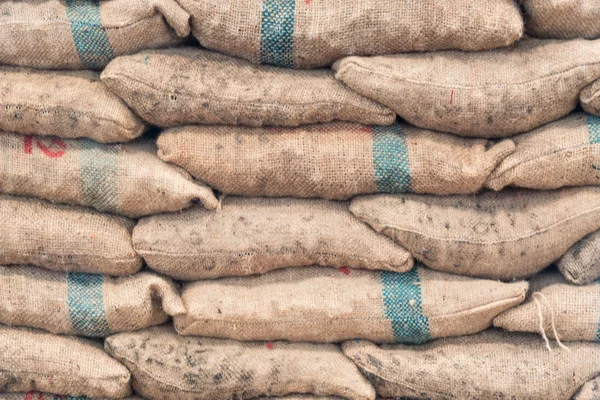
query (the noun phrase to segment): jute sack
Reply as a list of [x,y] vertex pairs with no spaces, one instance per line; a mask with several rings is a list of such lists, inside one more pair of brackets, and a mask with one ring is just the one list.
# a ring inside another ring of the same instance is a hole
[[93,207],[100,211],[115,213],[133,217],[171,211],[178,211],[189,206],[197,198],[206,208],[215,209],[219,204],[211,189],[194,181],[185,171],[161,161],[156,154],[156,147],[152,141],[143,139],[129,144],[110,145],[100,144],[88,139],[64,140],[55,137],[47,138],[20,135],[0,132],[0,193],[37,197],[57,202]]
[[479,50],[510,45],[522,36],[523,24],[518,7],[510,0],[482,0],[474,8],[471,0],[461,0],[441,3],[430,0],[386,0],[351,0],[331,2],[296,0],[249,2],[242,0],[232,0],[225,3],[208,0],[179,0],[180,4],[192,15],[192,32],[203,46],[259,63],[273,64],[291,68],[307,68],[327,66],[345,55],[369,55],[446,49]]
[[458,274],[507,280],[529,276],[541,270],[564,254],[569,247],[588,234],[600,229],[600,187],[562,189],[557,191],[508,190],[500,192],[485,192],[476,196],[390,195],[374,195],[355,198],[349,207],[352,212],[379,232],[392,238],[399,244],[411,252],[415,259],[434,269]]
[[526,302],[499,315],[493,322],[494,326],[510,331],[516,331],[538,333],[546,338],[551,337],[559,340],[570,341],[600,341],[600,282],[596,282],[589,285],[581,286],[570,285],[559,272],[544,272],[537,275],[530,280],[530,293]]
[[546,38],[567,39],[581,37],[589,39],[600,38],[600,28],[598,21],[600,18],[600,3],[596,0],[563,0],[559,1],[537,0],[520,0],[524,13],[526,32],[530,35],[535,37]]
[[122,0],[100,1],[74,0],[5,0],[0,3],[0,41],[3,45],[0,49],[0,64],[20,65],[46,69],[85,69],[100,70],[116,56],[133,53],[145,49],[168,47],[179,43],[190,33],[189,14],[180,7],[175,0]]
[[31,264],[41,266],[52,270],[94,273],[113,275],[128,275],[136,272],[142,267],[142,260],[135,252],[132,246],[131,238],[134,222],[123,217],[102,214],[89,209],[53,204],[38,199],[0,195],[0,238],[0,265],[21,264]]
[[0,129],[24,134],[53,135],[65,138],[87,137],[99,142],[125,142],[142,135],[147,126],[135,115],[121,99],[111,92],[101,81],[98,73],[91,71],[46,71],[23,68],[0,67]]
[[584,110],[589,113],[596,116],[600,116],[600,80],[598,80],[584,88],[580,94],[580,102]]
[[183,212],[152,216],[141,219],[133,231],[134,248],[152,269],[179,280],[194,280],[265,273],[274,269],[312,265],[374,269],[404,272],[412,268],[414,262],[408,252],[385,237],[378,234],[362,223],[347,210],[348,203],[320,200],[307,200],[287,198],[279,199],[230,197],[223,200],[221,209],[215,212],[193,207]]
[[600,399],[600,376],[583,385],[577,394],[573,398],[573,400],[596,400]]
[[412,398],[484,400],[488,399],[559,400],[569,399],[582,385],[600,373],[600,344],[585,342],[572,343],[569,351],[557,348],[549,352],[540,337],[529,334],[510,334],[494,330],[489,330],[475,335],[441,339],[422,345],[377,345],[364,341],[348,341],[343,344],[343,352],[357,364],[361,371],[375,387],[378,395],[387,398],[404,396]]
[[409,123],[425,128],[474,137],[505,137],[528,131],[565,116],[577,106],[581,90],[600,77],[600,40],[592,41],[584,40],[558,41],[529,39],[522,41],[514,47],[476,53],[469,53],[453,51],[437,53],[415,53],[365,58],[351,57],[340,60],[333,65],[337,78],[359,93],[390,107]]
[[[77,397],[54,394],[44,393],[36,391],[31,391],[24,393],[0,393],[0,400],[89,400],[85,397]],[[124,400],[145,400],[140,397],[136,396],[130,396],[128,397],[122,399]],[[105,398],[104,399],[94,398],[96,399],[88,399],[91,400],[109,400]]]
[[178,334],[246,340],[281,340],[319,342],[337,342],[359,338],[381,343],[422,343],[434,338],[470,334],[488,328],[496,315],[522,302],[529,286],[526,282],[506,283],[464,277],[442,273],[419,267],[405,273],[309,267],[278,270],[264,275],[193,282],[184,286],[182,296],[187,312],[173,318]]
[[353,363],[343,355],[339,347],[332,344],[273,342],[239,342],[230,340],[179,336],[171,326],[165,325],[135,332],[117,334],[106,338],[105,348],[108,353],[125,364],[132,374],[132,384],[135,391],[145,397],[153,399],[176,400],[227,400],[237,398],[254,398],[260,396],[284,396],[288,394],[309,394],[325,396],[331,395],[356,400],[375,400],[375,392]]
[[60,336],[28,328],[13,328],[0,325],[0,364],[2,371],[0,375],[0,386],[3,392],[25,392],[34,390],[64,395],[113,398],[121,398],[130,394],[130,374],[126,368],[103,351],[100,344],[92,340],[66,336]]
[[573,245],[563,256],[557,264],[560,271],[563,275],[565,279],[574,284],[583,285],[591,283],[600,277],[600,231],[595,231]]
[[582,113],[577,113],[568,116],[558,121],[547,124],[530,132],[519,135],[512,138],[516,146],[516,151],[505,158],[491,174],[485,183],[485,187],[497,190],[510,186],[547,190],[568,186],[600,185],[600,118]]
[[412,192],[441,194],[474,193],[480,189],[483,182],[499,162],[514,151],[514,145],[509,139],[493,146],[487,140],[467,139],[400,124],[388,126],[367,126],[349,123],[332,123],[293,128],[255,128],[212,126],[191,126],[166,130],[158,139],[159,157],[182,167],[198,178],[225,193],[250,196],[318,197],[339,200],[344,200],[359,194]]
[[303,124],[345,120],[369,124],[390,125],[396,120],[396,114],[389,109],[352,91],[335,79],[331,70],[296,71],[268,66],[257,66],[243,60],[195,48],[178,48],[146,52],[135,55],[120,57],[111,62],[101,75],[101,79],[105,83],[145,120],[155,125],[163,127],[197,124],[296,126]]
[[185,313],[185,309],[176,287],[170,279],[146,272],[119,278],[93,274],[53,272],[28,266],[14,266],[12,267],[0,267],[0,324],[12,326],[24,326],[43,329],[56,334],[64,334],[94,337],[103,337],[116,332],[137,330],[166,322],[169,316]]

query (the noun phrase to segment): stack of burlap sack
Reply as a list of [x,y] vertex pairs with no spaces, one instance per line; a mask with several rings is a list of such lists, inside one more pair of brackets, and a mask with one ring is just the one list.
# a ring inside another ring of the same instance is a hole
[[5,0],[0,2],[0,343],[0,400],[84,399],[225,400],[229,399],[372,400],[379,398],[461,399],[600,399],[600,235],[600,2],[594,0],[141,0]]

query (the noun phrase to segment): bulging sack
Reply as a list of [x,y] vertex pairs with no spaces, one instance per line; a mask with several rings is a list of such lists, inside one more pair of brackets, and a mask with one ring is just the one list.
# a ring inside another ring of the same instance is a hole
[[491,174],[485,183],[485,187],[496,190],[509,186],[548,190],[568,186],[577,186],[600,185],[600,118],[582,113],[576,113],[568,116],[558,121],[550,123],[530,132],[513,137],[512,139],[516,145],[516,151],[504,159]]
[[136,272],[142,267],[142,260],[135,252],[132,246],[131,238],[134,222],[123,217],[104,214],[84,208],[52,204],[38,199],[0,195],[0,218],[3,222],[0,227],[0,265],[21,264],[31,264],[44,267],[52,270],[94,273],[113,275],[128,275]]
[[573,400],[598,400],[600,397],[600,377],[596,377],[596,378],[583,385],[579,391],[573,398]]
[[257,276],[193,282],[185,285],[182,294],[186,312],[175,317],[174,324],[179,334],[247,340],[281,340],[319,342],[337,342],[359,338],[381,343],[422,343],[434,338],[470,334],[488,328],[496,315],[522,302],[529,286],[526,282],[506,283],[469,278],[442,273],[419,267],[405,273],[309,267],[284,269]]
[[214,49],[258,63],[272,64],[292,68],[309,68],[327,66],[343,56],[384,54],[445,49],[480,50],[510,45],[522,36],[523,24],[518,7],[510,0],[480,0],[475,8],[470,0],[461,0],[441,3],[430,0],[387,0],[346,0],[342,2],[326,2],[299,0],[268,0],[261,2],[249,2],[242,0],[231,0],[227,2],[216,2],[209,0],[179,0],[180,4],[191,14],[192,31],[203,47]]
[[350,57],[338,61],[333,66],[337,78],[359,93],[389,107],[409,123],[424,128],[465,136],[490,138],[505,137],[528,131],[565,116],[577,106],[581,90],[600,77],[600,40],[593,41],[585,40],[558,41],[529,39],[522,41],[513,47],[476,53],[468,53],[453,51],[437,53],[413,53],[366,58]]
[[125,142],[141,136],[147,127],[142,120],[134,114],[122,100],[108,89],[101,81],[98,73],[91,71],[46,71],[22,68],[0,67],[0,130],[37,135],[53,135],[65,138],[87,137],[101,143],[116,142]]
[[[0,393],[0,400],[88,400],[87,397],[76,397],[60,395],[56,394],[44,393],[36,391],[31,391],[24,393]],[[136,396],[131,396],[121,399],[123,400],[145,400],[141,398]],[[109,399],[103,398],[104,399],[94,398],[96,399],[88,399],[90,400],[107,400]]]
[[185,309],[176,287],[170,279],[146,272],[119,278],[93,274],[54,272],[27,266],[0,267],[0,323],[11,326],[24,326],[43,329],[53,333],[94,337],[103,337],[117,332],[137,330],[166,322],[169,316],[185,313]]
[[406,397],[439,400],[452,398],[474,400],[504,398],[530,400],[546,399],[551,400],[569,399],[584,384],[600,372],[600,344],[585,342],[572,343],[570,352],[559,348],[548,351],[539,336],[528,334],[509,334],[494,330],[489,330],[475,335],[441,339],[422,345],[384,345],[380,346],[364,341],[348,341],[343,344],[344,354],[354,361],[362,372],[374,386],[379,396],[386,398]]
[[0,132],[0,192],[25,196],[33,196],[56,202],[93,207],[100,211],[120,214],[133,217],[172,211],[178,211],[189,206],[194,200],[199,199],[206,208],[215,209],[219,204],[211,189],[193,181],[189,175],[179,168],[161,161],[156,154],[156,147],[151,140],[141,140],[128,144],[110,145],[100,144],[88,139],[70,140],[25,136]]
[[567,280],[573,284],[582,285],[591,283],[600,277],[600,231],[595,231],[573,245],[563,256],[557,264],[560,271]]
[[590,39],[600,38],[600,28],[598,21],[600,18],[600,3],[596,0],[563,0],[559,1],[537,0],[521,0],[520,3],[524,12],[526,31],[529,35],[536,37],[545,38],[567,39],[580,37]]
[[363,224],[348,211],[347,203],[319,200],[250,198],[232,197],[223,200],[221,209],[214,213],[195,206],[182,212],[147,217],[140,220],[133,232],[134,248],[152,269],[179,280],[193,280],[259,274],[281,268],[313,265],[397,271],[402,272],[412,269],[413,259],[407,251]]
[[118,334],[108,337],[105,342],[106,351],[129,368],[133,376],[132,383],[136,392],[147,398],[170,400],[227,400],[235,398],[254,398],[260,396],[284,396],[288,394],[309,394],[325,396],[331,395],[356,400],[375,400],[375,392],[365,378],[361,376],[354,364],[343,355],[338,346],[331,344],[296,343],[278,342],[240,342],[220,339],[183,337],[176,334],[172,327],[163,326],[135,332]]
[[600,80],[598,80],[584,88],[580,94],[580,102],[583,109],[588,113],[600,117]]
[[130,394],[130,373],[123,365],[106,354],[97,342],[74,337],[54,335],[46,332],[27,328],[13,328],[0,325],[0,363],[2,370],[0,377],[0,386],[3,392],[21,392],[36,391],[56,393],[61,395],[80,396],[115,399],[124,397]]
[[546,267],[565,253],[569,247],[588,234],[600,229],[600,187],[562,189],[557,191],[508,190],[500,192],[485,192],[476,196],[391,195],[373,195],[354,198],[349,209],[360,219],[372,226],[376,231],[388,236],[412,253],[415,258],[433,269],[458,274],[507,280],[530,276]]
[[190,33],[189,14],[180,7],[175,0],[122,0],[100,1],[74,0],[5,0],[0,3],[0,42],[4,44],[0,49],[0,64],[28,66],[45,69],[85,69],[100,70],[116,56],[133,53],[145,49],[168,47],[179,43]]
[[352,91],[335,79],[331,70],[296,71],[268,66],[257,66],[245,61],[220,54],[194,48],[177,48],[143,53],[117,58],[103,71],[101,80],[144,119],[154,125],[165,127],[195,124],[214,124],[260,126],[296,126],[304,124],[344,120],[368,124],[390,125],[396,120],[396,114],[389,109]]
[[473,193],[480,189],[483,182],[499,162],[514,151],[514,144],[509,140],[493,145],[486,140],[468,139],[421,129],[402,124],[387,126],[367,126],[349,123],[331,123],[292,128],[257,128],[210,126],[193,126],[169,129],[158,138],[159,157],[182,167],[201,180],[225,193],[258,197],[264,196],[317,197],[343,201],[358,194],[411,192],[440,194]]

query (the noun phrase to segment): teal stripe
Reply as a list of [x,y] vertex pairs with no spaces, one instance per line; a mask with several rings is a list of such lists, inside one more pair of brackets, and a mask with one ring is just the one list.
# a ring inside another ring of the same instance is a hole
[[418,269],[415,268],[410,271],[405,273],[387,272],[381,272],[382,288],[382,292],[384,303],[384,316],[390,320],[395,341],[398,343],[404,343],[417,344],[426,342],[431,339],[428,318],[423,313],[420,280],[418,273]]
[[587,115],[587,122],[588,126],[589,138],[591,144],[596,143],[600,143],[600,118],[592,115]]
[[118,202],[118,182],[117,175],[119,146],[100,144],[88,139],[80,139],[80,173],[81,189],[84,199],[86,205],[93,207],[101,211],[117,213],[119,211]]
[[270,64],[290,68],[294,68],[293,51],[293,39],[295,19],[295,0],[262,0],[262,7],[261,32],[261,42],[260,53],[261,63]]
[[375,179],[379,193],[402,193],[411,191],[411,178],[409,156],[406,139],[406,135],[401,124],[396,124],[388,126],[373,126],[373,151]]
[[74,330],[79,334],[91,337],[103,337],[111,333],[105,314],[103,298],[103,276],[94,274],[72,273],[68,273],[68,298],[69,316]]
[[82,63],[86,68],[99,70],[108,64],[115,56],[107,34],[106,29],[102,26],[99,0],[66,0],[66,11],[67,17],[71,25],[71,29],[76,49]]

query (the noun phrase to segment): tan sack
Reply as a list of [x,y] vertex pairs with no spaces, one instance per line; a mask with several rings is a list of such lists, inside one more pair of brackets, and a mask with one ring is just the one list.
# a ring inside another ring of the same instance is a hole
[[600,2],[596,0],[519,0],[524,12],[526,31],[529,35],[542,38],[550,38],[565,39],[581,37],[589,39],[600,38],[600,24],[598,24],[600,17]]
[[600,400],[600,377],[597,377],[583,385],[577,394],[573,398],[573,400]]
[[600,117],[600,80],[598,80],[584,88],[580,94],[580,102],[584,110],[588,113]]
[[[80,397],[67,396],[55,394],[44,393],[37,391],[30,391],[25,393],[0,393],[0,400],[109,400],[105,398],[101,399],[97,398],[91,399]],[[140,397],[136,396],[128,396],[122,400],[145,400]],[[327,400],[326,398],[321,400]]]
[[557,264],[560,271],[567,280],[574,284],[583,285],[591,283],[600,277],[600,231],[595,231],[573,245],[563,256]]

